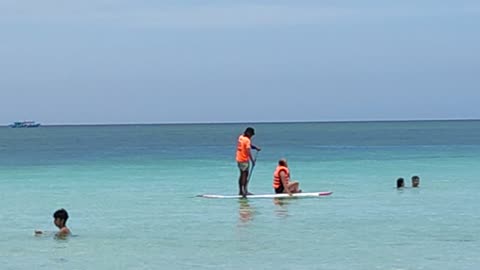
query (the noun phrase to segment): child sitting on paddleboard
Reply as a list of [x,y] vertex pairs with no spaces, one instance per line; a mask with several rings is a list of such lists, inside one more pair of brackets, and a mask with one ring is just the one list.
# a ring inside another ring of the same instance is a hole
[[289,193],[287,194],[291,195],[294,193],[300,193],[301,191],[299,188],[299,182],[297,181],[290,181],[290,174],[288,166],[287,161],[286,159],[280,159],[278,163],[278,165],[274,173],[273,184],[273,186],[275,193],[279,194],[280,193]]

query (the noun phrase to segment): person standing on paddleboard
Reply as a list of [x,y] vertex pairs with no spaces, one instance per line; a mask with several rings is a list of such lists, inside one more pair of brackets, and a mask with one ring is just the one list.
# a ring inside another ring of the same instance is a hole
[[255,131],[252,127],[248,127],[243,134],[239,136],[237,144],[236,157],[237,164],[240,171],[239,182],[239,195],[245,197],[252,194],[248,192],[248,178],[250,166],[250,161],[252,164],[254,167],[256,160],[252,157],[251,149],[255,150],[260,151],[261,149],[251,143],[251,138],[255,135]]

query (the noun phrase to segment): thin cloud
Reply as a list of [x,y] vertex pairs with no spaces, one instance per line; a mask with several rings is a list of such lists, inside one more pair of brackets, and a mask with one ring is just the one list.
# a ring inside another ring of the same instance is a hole
[[243,4],[221,5],[176,5],[134,6],[125,2],[100,1],[88,3],[88,1],[82,2],[44,1],[21,2],[10,0],[4,0],[0,5],[0,22],[21,23],[42,23],[88,25],[98,25],[134,27],[177,28],[220,28],[266,26],[319,24],[345,20],[355,20],[369,18],[385,19],[391,17],[422,16],[448,16],[453,14],[476,15],[480,13],[480,8],[476,6],[469,7],[428,9],[412,7],[390,8],[352,8],[311,5],[265,5]]
[[297,7],[275,6],[238,6],[234,7],[208,7],[186,8],[181,9],[177,8],[173,8],[158,10],[139,10],[131,12],[119,13],[96,13],[97,19],[120,23],[127,22],[135,26],[158,27],[191,27],[195,28],[212,27],[274,26],[279,25],[314,24],[348,17],[354,15],[354,10],[334,8],[311,8]]
[[247,26],[308,24],[317,23],[339,18],[352,16],[356,11],[351,9],[323,7],[300,7],[261,5],[209,6],[187,6],[183,7],[173,6],[150,8],[126,8],[99,6],[92,8],[84,5],[45,7],[19,7],[12,4],[0,7],[0,21],[36,23],[42,22],[49,23],[61,23],[108,24],[134,26],[157,27],[228,27]]

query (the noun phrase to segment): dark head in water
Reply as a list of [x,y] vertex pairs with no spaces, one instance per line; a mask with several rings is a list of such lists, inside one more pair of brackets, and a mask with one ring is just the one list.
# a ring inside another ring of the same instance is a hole
[[69,217],[68,214],[68,212],[64,209],[63,208],[58,210],[53,214],[54,222],[54,223],[57,227],[62,228],[66,226],[66,223]]
[[397,188],[403,188],[404,186],[404,179],[402,178],[398,178],[397,181]]
[[412,187],[415,188],[419,187],[419,184],[420,180],[419,176],[414,176],[411,178],[412,182]]

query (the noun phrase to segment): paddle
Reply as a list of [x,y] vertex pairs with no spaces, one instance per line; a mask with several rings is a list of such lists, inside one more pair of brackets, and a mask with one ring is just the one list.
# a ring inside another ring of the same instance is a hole
[[254,158],[254,163],[253,161],[252,167],[249,174],[247,179],[247,183],[249,183],[250,180],[253,173],[254,168],[256,164],[257,158],[259,152],[260,151],[256,150]]

